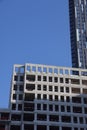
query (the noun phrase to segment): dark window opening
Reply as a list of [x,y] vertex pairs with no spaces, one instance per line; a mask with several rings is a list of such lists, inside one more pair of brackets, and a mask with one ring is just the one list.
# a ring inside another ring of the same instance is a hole
[[28,91],[32,91],[35,90],[35,84],[26,84],[26,88]]
[[24,130],[34,130],[34,125],[28,124],[24,124]]
[[52,82],[52,77],[49,77],[49,82]]
[[35,94],[31,93],[33,94],[29,93],[30,94],[26,93],[25,94],[25,101],[34,101],[35,98]]
[[49,130],[59,130],[59,126],[51,126],[50,125]]
[[71,121],[71,117],[69,116],[62,116],[61,119],[62,117],[62,122],[70,123]]
[[37,130],[47,130],[47,126],[43,125],[37,125]]
[[73,112],[76,113],[82,113],[82,108],[80,107],[73,107]]
[[11,116],[11,120],[14,121],[20,121],[21,119],[21,115],[16,114],[12,114]]
[[28,114],[24,114],[23,119],[23,121],[33,121],[34,119],[34,114],[30,114],[26,113]]
[[56,122],[60,121],[59,120],[59,116],[55,115],[50,115],[49,117],[49,121]]
[[35,75],[26,75],[26,80],[33,82],[35,81]]
[[10,128],[10,130],[21,130],[21,127],[16,125],[12,125]]
[[54,82],[57,83],[58,81],[58,77],[54,77]]
[[34,104],[32,103],[24,103],[24,111],[34,111]]
[[44,121],[48,120],[47,119],[47,116],[44,114],[37,114],[37,120]]
[[38,76],[38,81],[41,81],[41,76]]

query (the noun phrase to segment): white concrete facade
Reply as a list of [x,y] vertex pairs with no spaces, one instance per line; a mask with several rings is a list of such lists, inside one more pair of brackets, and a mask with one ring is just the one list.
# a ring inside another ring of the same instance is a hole
[[10,116],[11,122],[10,126],[10,130],[15,130],[13,129],[20,130],[71,130],[87,130],[87,70],[85,69],[79,69],[64,67],[50,66],[46,65],[32,64],[26,64],[24,65],[14,65],[12,81],[11,87],[10,102],[10,108],[11,112]]

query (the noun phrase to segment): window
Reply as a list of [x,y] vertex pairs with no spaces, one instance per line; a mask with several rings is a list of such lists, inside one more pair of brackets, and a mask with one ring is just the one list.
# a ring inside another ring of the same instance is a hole
[[57,105],[55,105],[55,111],[59,111],[59,106]]
[[49,95],[49,101],[52,101],[53,100],[52,95]]
[[46,100],[47,99],[47,95],[45,94],[43,94],[43,100]]
[[60,78],[60,83],[63,83],[63,78]]
[[13,100],[16,100],[17,96],[16,94],[13,94]]
[[64,87],[60,87],[60,92],[64,92]]
[[87,118],[85,118],[85,124],[87,124]]
[[87,114],[87,107],[84,108],[84,113]]
[[82,113],[82,108],[80,107],[73,107],[73,112],[76,113]]
[[49,91],[52,91],[52,86],[49,86]]
[[43,91],[46,91],[47,90],[47,86],[45,85],[43,85]]
[[72,97],[72,102],[75,103],[81,103],[81,97]]
[[71,120],[71,117],[69,116],[62,116],[61,119],[62,117],[62,122],[67,122],[68,123],[69,122],[70,124]]
[[69,84],[67,83],[69,83],[69,79],[67,78],[65,78],[65,83]]
[[62,104],[61,106],[61,112],[64,112],[65,110],[65,108]]
[[41,104],[37,104],[37,110],[41,110]]
[[54,86],[54,91],[57,92],[58,92],[58,86]]
[[16,104],[12,104],[12,110],[16,110]]
[[26,80],[31,81],[29,82],[34,82],[35,80],[35,75],[26,75]]
[[72,88],[72,93],[75,93],[80,94],[80,88]]
[[79,117],[79,120],[80,124],[83,124],[83,117]]
[[22,110],[22,104],[18,104],[18,110]]
[[37,94],[37,99],[40,100],[41,98],[41,94]]
[[20,76],[20,81],[24,81],[24,76]]
[[47,110],[47,104],[43,104],[43,110]]
[[59,116],[57,115],[49,115],[49,121],[56,122],[60,121],[59,120]]
[[61,98],[61,102],[64,102],[64,96],[59,97]]
[[23,91],[23,85],[20,85],[19,87],[19,91]]
[[57,83],[58,81],[58,77],[54,77],[54,82]]
[[58,101],[58,97],[59,96],[55,95],[55,101]]
[[14,77],[14,81],[18,81],[18,76],[16,74]]
[[83,94],[87,94],[87,89],[83,89]]
[[41,81],[41,76],[38,76],[38,81]]
[[49,82],[52,82],[52,77],[49,77]]
[[49,105],[49,111],[53,111],[53,105]]
[[80,83],[79,79],[71,79],[71,84],[80,84]]
[[47,115],[43,114],[37,114],[37,120],[46,121],[47,119]]
[[87,98],[84,98],[84,104],[87,104]]
[[47,81],[47,77],[45,76],[43,76],[43,81]]
[[37,90],[41,90],[41,85],[37,85]]
[[69,93],[69,87],[66,87],[66,93]]
[[14,84],[14,88],[12,89],[17,90],[17,86],[18,85]]
[[73,117],[73,121],[74,123],[78,123],[77,117]]
[[71,110],[70,106],[67,106],[67,112],[71,112]]
[[19,100],[23,100],[23,95],[21,94],[19,94]]
[[68,96],[66,96],[66,102],[70,102],[70,97]]

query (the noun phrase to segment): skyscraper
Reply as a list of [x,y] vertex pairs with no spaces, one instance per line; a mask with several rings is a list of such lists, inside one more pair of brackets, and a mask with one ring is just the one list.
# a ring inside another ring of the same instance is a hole
[[81,68],[87,68],[87,0],[69,0],[69,8],[70,24],[70,28],[71,48],[72,63],[72,67]]

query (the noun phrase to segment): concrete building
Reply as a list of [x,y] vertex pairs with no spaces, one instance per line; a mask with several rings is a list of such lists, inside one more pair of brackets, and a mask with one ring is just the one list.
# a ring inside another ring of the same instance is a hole
[[[9,129],[11,130],[63,130],[87,130],[87,78],[86,73],[87,75],[87,70],[85,69],[79,69],[63,67],[51,66],[35,64],[26,64],[24,65],[14,65],[12,80],[9,106],[10,114],[10,122]],[[74,71],[75,71],[77,75],[75,75]]]
[[10,128],[9,129],[10,125],[10,109],[0,109],[0,130],[9,130]]
[[69,9],[70,23],[70,27],[71,43],[71,47],[72,63],[72,67],[79,68],[87,68],[87,0],[69,0]]

